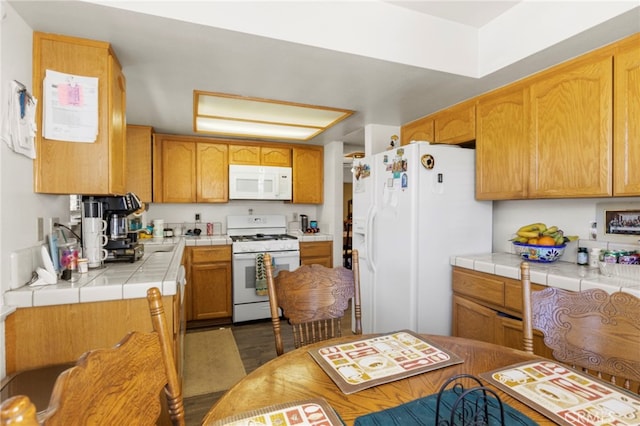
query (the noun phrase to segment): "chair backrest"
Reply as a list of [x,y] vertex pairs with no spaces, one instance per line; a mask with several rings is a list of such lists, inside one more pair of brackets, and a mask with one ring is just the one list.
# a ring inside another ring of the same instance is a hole
[[[157,288],[152,288],[147,293],[153,329],[150,333],[131,332],[112,348],[91,350],[82,355],[75,366],[61,373],[56,381],[48,408],[41,413],[40,422],[47,425],[92,424],[119,424],[154,425],[160,416],[162,406],[160,397],[164,390],[171,420],[174,425],[184,425],[184,409],[181,386],[177,373],[172,349],[173,345],[167,324],[161,294]],[[11,412],[20,412],[19,407],[29,414],[35,411],[29,409],[30,402],[23,397],[13,397],[3,409],[3,417]],[[22,416],[27,423],[14,422],[10,424],[30,424],[29,416]]]
[[280,355],[284,352],[279,311],[281,307],[284,316],[292,327],[295,348],[342,335],[342,321],[351,299],[355,325],[355,334],[362,334],[358,253],[353,250],[352,270],[342,267],[329,268],[319,264],[303,265],[293,271],[280,271],[275,277],[270,255],[264,255],[271,314],[277,354]]
[[635,392],[640,378],[640,299],[628,293],[622,292],[608,293],[600,289],[591,289],[575,292],[550,287],[540,291],[531,292],[530,271],[528,262],[522,262],[521,267],[521,276],[523,296],[523,312],[524,350],[533,354],[533,328],[543,332],[545,345],[552,349],[554,358],[559,361],[580,369],[601,378],[609,379],[614,384],[630,389],[633,382]]

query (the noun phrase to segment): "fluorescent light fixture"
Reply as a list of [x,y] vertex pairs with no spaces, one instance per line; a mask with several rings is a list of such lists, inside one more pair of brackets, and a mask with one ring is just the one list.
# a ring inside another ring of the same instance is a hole
[[354,111],[334,108],[300,104],[282,101],[245,97],[227,94],[206,92],[194,90],[194,132],[201,133],[271,139],[300,140],[308,140],[351,115]]

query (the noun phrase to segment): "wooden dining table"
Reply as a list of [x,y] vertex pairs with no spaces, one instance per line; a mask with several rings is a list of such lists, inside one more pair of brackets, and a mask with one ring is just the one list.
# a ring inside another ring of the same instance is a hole
[[[309,354],[308,350],[376,336],[370,335],[341,337],[321,342],[290,351],[266,363],[246,376],[225,393],[212,407],[203,420],[204,425],[220,419],[269,406],[314,398],[324,398],[348,426],[360,416],[389,408],[437,393],[446,380],[458,374],[471,374],[477,376],[482,373],[509,366],[513,364],[542,358],[525,352],[497,345],[469,339],[446,336],[420,334],[421,338],[451,352],[462,358],[464,362],[366,389],[350,394],[343,393],[334,382]],[[489,385],[499,396],[501,400],[539,424],[555,424],[544,416],[495,387]]]

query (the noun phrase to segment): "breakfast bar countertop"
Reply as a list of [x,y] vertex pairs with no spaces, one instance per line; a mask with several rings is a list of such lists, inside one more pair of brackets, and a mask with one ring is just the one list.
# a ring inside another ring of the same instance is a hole
[[4,295],[4,305],[20,308],[66,304],[95,302],[146,297],[146,291],[152,287],[158,287],[164,295],[175,295],[177,291],[177,278],[185,245],[195,245],[195,238],[192,242],[187,238],[173,238],[169,239],[149,239],[144,241],[145,251],[142,259],[132,263],[126,262],[107,263],[101,268],[91,269],[85,274],[74,272],[70,281],[58,280],[57,284],[33,287],[27,285],[8,291]]
[[[573,291],[579,291],[591,288],[600,288],[610,293],[621,290],[640,297],[640,281],[627,278],[611,277],[601,274],[598,268],[591,268],[564,261],[558,261],[551,263],[544,263],[530,262],[531,283],[555,287]],[[519,255],[507,253],[486,253],[482,254],[457,255],[450,258],[450,265],[519,280],[520,276],[520,267],[522,260]]]

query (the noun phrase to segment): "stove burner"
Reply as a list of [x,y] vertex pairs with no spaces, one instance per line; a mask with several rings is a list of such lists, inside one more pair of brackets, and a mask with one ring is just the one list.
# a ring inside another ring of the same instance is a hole
[[297,237],[284,234],[263,234],[259,233],[252,235],[245,235],[231,236],[232,241],[235,242],[261,241],[280,240],[296,240]]

